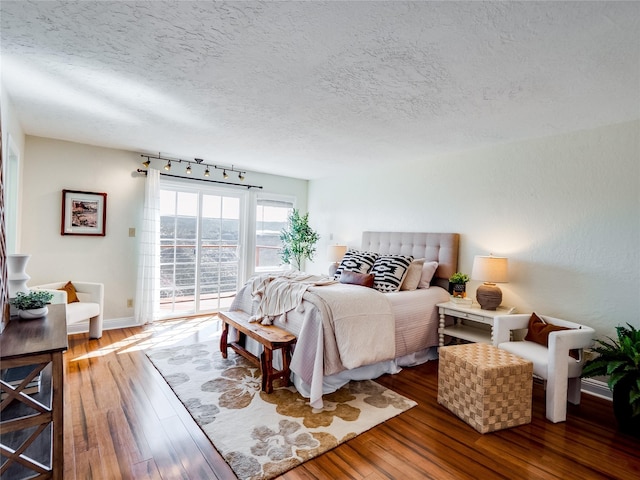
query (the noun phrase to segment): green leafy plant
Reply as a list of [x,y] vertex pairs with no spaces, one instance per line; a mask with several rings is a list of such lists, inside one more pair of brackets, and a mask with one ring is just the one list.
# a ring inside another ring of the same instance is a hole
[[22,292],[18,292],[15,297],[10,303],[20,310],[30,310],[44,307],[50,302],[54,295],[49,292],[43,291],[32,291],[26,294]]
[[467,283],[470,279],[470,277],[466,274],[460,272],[456,272],[449,278],[449,282],[453,284],[463,284]]
[[583,369],[581,376],[585,378],[597,376],[608,376],[608,385],[612,392],[617,385],[630,385],[628,402],[632,409],[632,417],[640,417],[640,331],[629,324],[616,327],[617,340],[607,337],[607,341],[596,340],[597,346],[592,349],[598,356],[587,361]]
[[295,268],[300,269],[303,261],[307,259],[311,260],[316,250],[315,245],[320,237],[310,226],[308,222],[308,213],[301,215],[297,209],[294,208],[288,219],[288,226],[282,230],[280,236],[283,246],[280,252],[280,257],[284,264],[291,264]]

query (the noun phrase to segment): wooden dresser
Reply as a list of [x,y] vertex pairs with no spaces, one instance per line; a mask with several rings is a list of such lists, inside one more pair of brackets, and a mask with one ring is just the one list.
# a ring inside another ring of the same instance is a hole
[[[0,366],[2,370],[29,365],[33,365],[34,369],[21,384],[13,388],[6,382],[0,379],[0,387],[4,398],[0,403],[0,447],[3,462],[0,474],[1,479],[28,478],[33,476],[40,478],[62,479],[64,468],[63,435],[63,353],[68,347],[65,313],[65,304],[48,306],[49,313],[41,319],[23,321],[13,317],[0,337]],[[41,374],[41,387],[38,393],[27,395],[20,391],[29,384],[29,380],[36,374]]]

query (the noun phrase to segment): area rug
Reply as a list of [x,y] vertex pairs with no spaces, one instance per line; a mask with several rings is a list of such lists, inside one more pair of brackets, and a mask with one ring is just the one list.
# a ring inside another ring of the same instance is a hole
[[351,439],[369,429],[413,407],[416,403],[372,381],[351,382],[337,392],[323,396],[324,408],[320,411],[314,410],[294,387],[276,388],[272,394],[261,392],[261,370],[230,349],[227,360],[219,352],[218,338],[211,341],[187,344],[156,350],[145,350],[146,354],[211,441],[240,479],[270,479]]

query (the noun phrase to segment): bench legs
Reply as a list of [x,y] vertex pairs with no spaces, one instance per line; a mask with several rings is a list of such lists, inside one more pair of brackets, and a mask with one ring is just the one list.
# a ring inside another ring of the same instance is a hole
[[273,351],[265,347],[261,355],[262,389],[265,392],[269,394],[273,392],[273,381],[279,378],[283,378],[286,387],[291,384],[290,379],[290,373],[289,364],[291,355],[290,350],[290,345],[285,345],[278,349],[282,351],[282,358],[283,364],[281,370],[275,370],[273,367]]
[[[262,378],[262,390],[269,394],[273,392],[273,381],[280,378],[283,379],[286,386],[290,386],[290,374],[291,344],[285,344],[274,349],[282,351],[282,370],[277,370],[273,368],[273,350],[263,345],[263,351],[259,359],[237,342],[228,343],[229,324],[223,321],[223,327],[220,339],[220,349],[222,357],[226,359],[228,355],[227,351],[229,347],[249,360],[261,368]],[[238,333],[243,336],[241,332]]]
[[229,327],[228,323],[222,321],[223,325],[223,329],[221,334],[220,343],[220,348],[222,356],[225,360],[227,358],[228,336]]
[[267,393],[272,393],[273,389],[272,383],[273,367],[273,358],[272,351],[264,348],[260,358],[261,358],[262,385],[262,390]]

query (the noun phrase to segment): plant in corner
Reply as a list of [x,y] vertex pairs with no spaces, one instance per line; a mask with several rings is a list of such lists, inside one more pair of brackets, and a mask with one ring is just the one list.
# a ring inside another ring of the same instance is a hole
[[466,284],[470,279],[469,275],[459,272],[457,272],[450,276],[449,281],[449,293],[455,297],[466,297]]
[[628,323],[627,326],[616,326],[617,340],[607,337],[607,341],[596,340],[597,345],[593,350],[598,356],[587,361],[580,376],[584,378],[599,376],[608,376],[608,385],[613,393],[613,403],[614,413],[621,431],[640,437],[640,331]]
[[18,315],[24,319],[30,319],[39,318],[47,314],[47,305],[53,297],[52,293],[45,291],[32,291],[28,293],[18,292],[15,298],[9,302],[19,310]]
[[316,250],[315,245],[320,237],[310,226],[308,222],[308,213],[301,215],[297,209],[293,209],[288,219],[288,226],[282,230],[280,236],[283,246],[280,252],[280,257],[284,264],[291,264],[295,269],[301,270],[302,262],[306,259],[312,260]]

